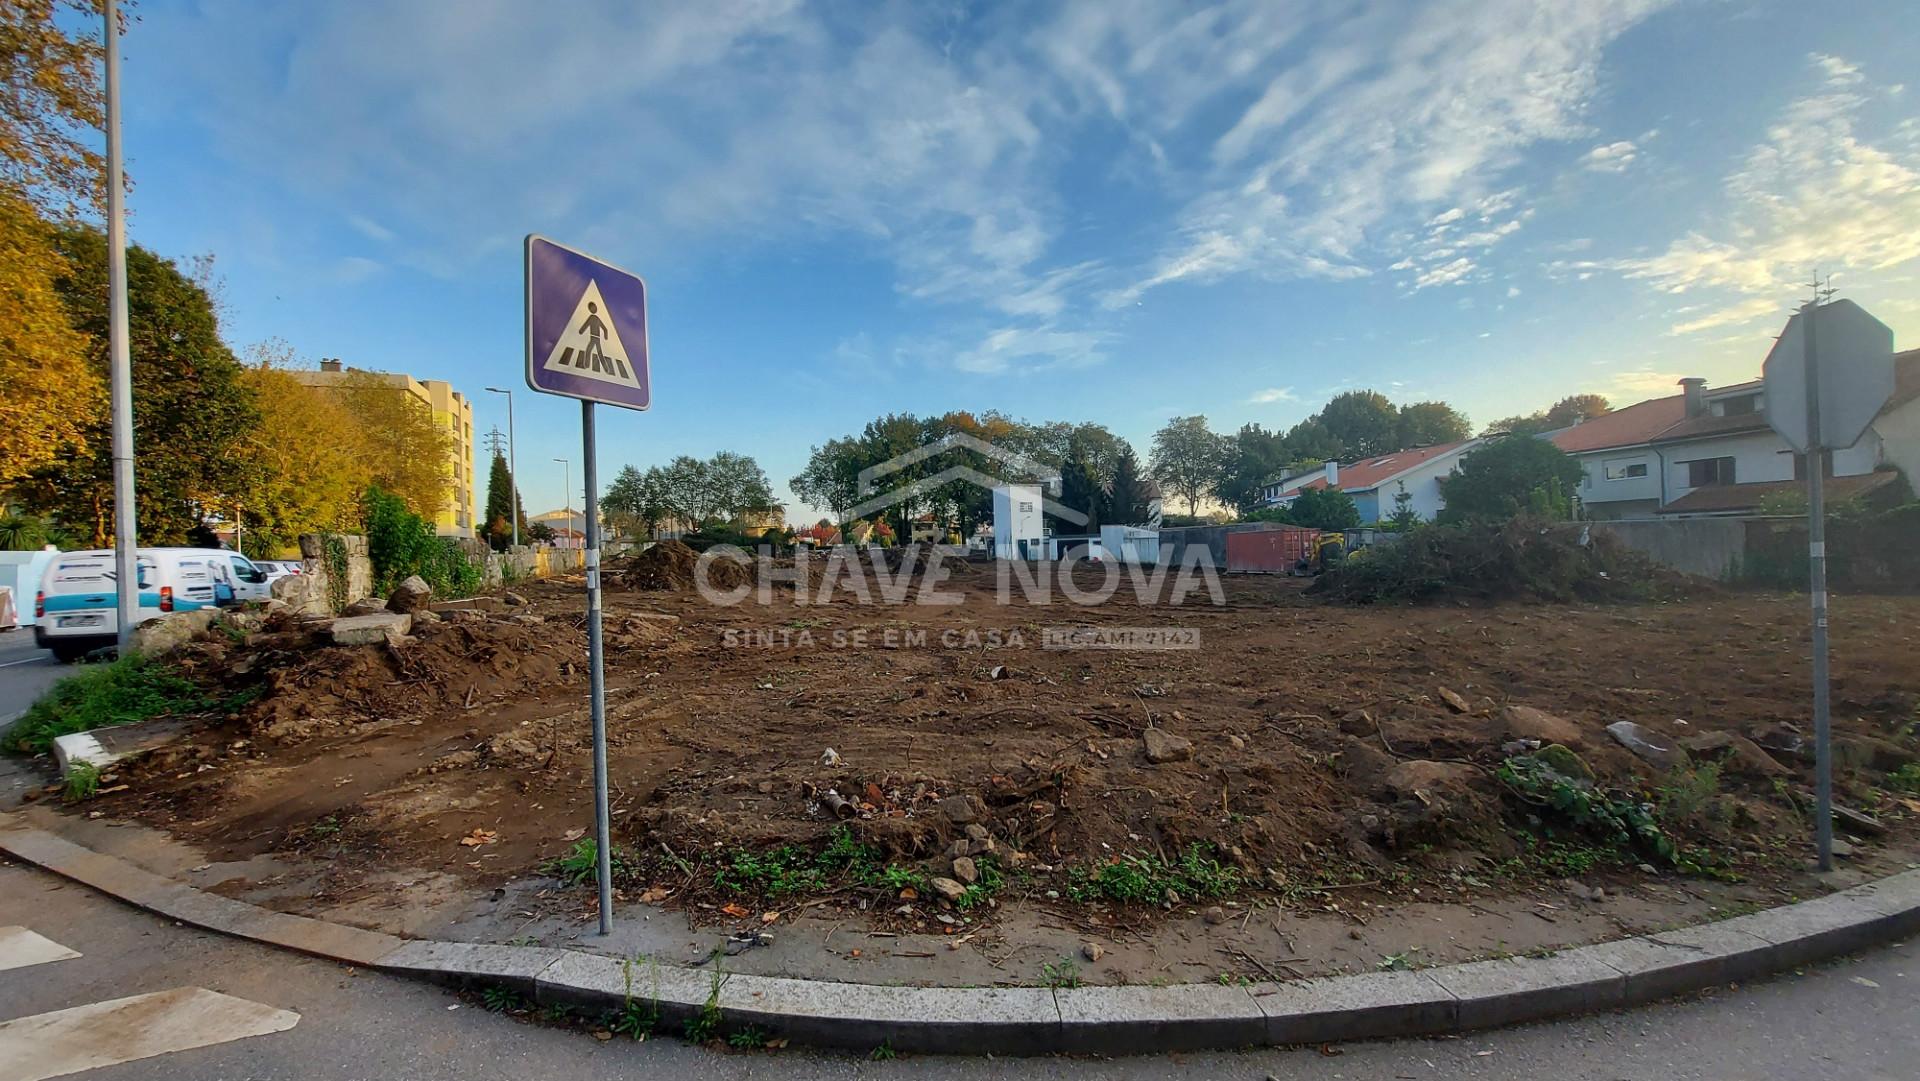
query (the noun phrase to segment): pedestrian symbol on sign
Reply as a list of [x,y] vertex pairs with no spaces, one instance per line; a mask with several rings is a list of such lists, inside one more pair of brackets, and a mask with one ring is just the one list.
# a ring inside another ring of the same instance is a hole
[[544,364],[544,369],[631,387],[640,386],[611,313],[606,307],[597,282],[589,278],[564,332],[559,336]]

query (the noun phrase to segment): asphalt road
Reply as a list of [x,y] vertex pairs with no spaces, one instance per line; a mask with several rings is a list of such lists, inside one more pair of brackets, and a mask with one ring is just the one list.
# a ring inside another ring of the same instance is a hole
[[1920,946],[1906,944],[1775,981],[1634,1011],[1445,1039],[1345,1045],[1332,1055],[1309,1049],[1171,1055],[1121,1059],[952,1059],[905,1056],[890,1062],[813,1051],[731,1052],[692,1047],[673,1039],[600,1042],[586,1034],[519,1023],[441,989],[347,968],[176,926],[28,866],[0,865],[0,925],[19,924],[81,953],[82,957],[0,972],[0,1021],[146,992],[198,986],[296,1012],[301,1020],[291,1029],[76,1074],[92,1081],[215,1081],[219,1079],[625,1079],[633,1077],[933,1078],[1179,1078],[1448,1079],[1675,1079],[1822,1081],[1911,1078],[1920,1051]]
[[50,652],[34,647],[31,628],[17,628],[0,633],[0,725],[7,723],[26,709],[37,696],[60,677],[70,671],[72,667],[55,662]]

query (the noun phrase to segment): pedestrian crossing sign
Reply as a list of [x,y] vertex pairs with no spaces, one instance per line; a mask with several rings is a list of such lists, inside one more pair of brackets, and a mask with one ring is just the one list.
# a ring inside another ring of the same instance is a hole
[[643,410],[650,406],[650,391],[644,282],[636,275],[538,236],[528,236],[526,250],[528,384],[533,390]]

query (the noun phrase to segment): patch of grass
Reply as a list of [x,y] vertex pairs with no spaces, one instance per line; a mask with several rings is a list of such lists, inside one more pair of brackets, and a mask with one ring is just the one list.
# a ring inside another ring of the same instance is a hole
[[[575,843],[566,855],[557,858],[545,864],[542,870],[559,878],[568,885],[575,886],[597,882],[597,842],[591,838],[583,838]],[[630,875],[630,866],[617,846],[610,856],[610,869],[613,878],[618,881]]]
[[711,975],[710,992],[700,1012],[684,1024],[683,1033],[687,1040],[696,1044],[704,1044],[716,1038],[720,1033],[723,1023],[723,1014],[719,1004],[719,997],[726,978],[717,967]]
[[1042,967],[1042,979],[1045,986],[1051,989],[1072,989],[1080,986],[1077,964],[1072,958],[1064,956],[1057,961],[1044,963]]
[[62,795],[64,800],[69,803],[77,803],[93,797],[97,792],[100,784],[101,772],[98,766],[86,761],[76,761],[71,764],[65,777]]
[[1695,767],[1672,770],[1657,792],[1655,815],[1662,823],[1671,826],[1683,825],[1694,822],[1700,815],[1712,809],[1719,799],[1722,762],[1714,761]]
[[1920,763],[1907,763],[1888,776],[1887,787],[1893,790],[1911,794],[1920,795]]
[[1070,899],[1081,902],[1102,899],[1124,902],[1157,904],[1167,902],[1170,892],[1182,899],[1217,897],[1231,894],[1243,886],[1246,877],[1236,868],[1216,860],[1212,846],[1195,842],[1182,852],[1176,861],[1151,854],[1124,854],[1090,872],[1081,867],[1070,870],[1065,892]]
[[168,663],[131,656],[106,663],[87,666],[57,682],[8,729],[0,742],[9,752],[29,754],[47,752],[57,736],[94,729],[132,723],[158,716],[202,711],[216,705],[215,701]]
[[868,1056],[871,1061],[891,1061],[897,1058],[897,1053],[887,1042],[883,1042],[872,1050]]
[[975,866],[980,878],[953,903],[957,909],[967,910],[983,904],[1005,885],[1005,877],[996,858],[988,855],[974,857]]

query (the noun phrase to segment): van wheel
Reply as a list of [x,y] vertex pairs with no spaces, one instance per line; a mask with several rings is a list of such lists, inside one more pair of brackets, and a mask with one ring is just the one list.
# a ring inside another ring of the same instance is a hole
[[56,661],[60,663],[72,663],[80,659],[90,651],[87,646],[57,640],[49,643],[49,647]]

